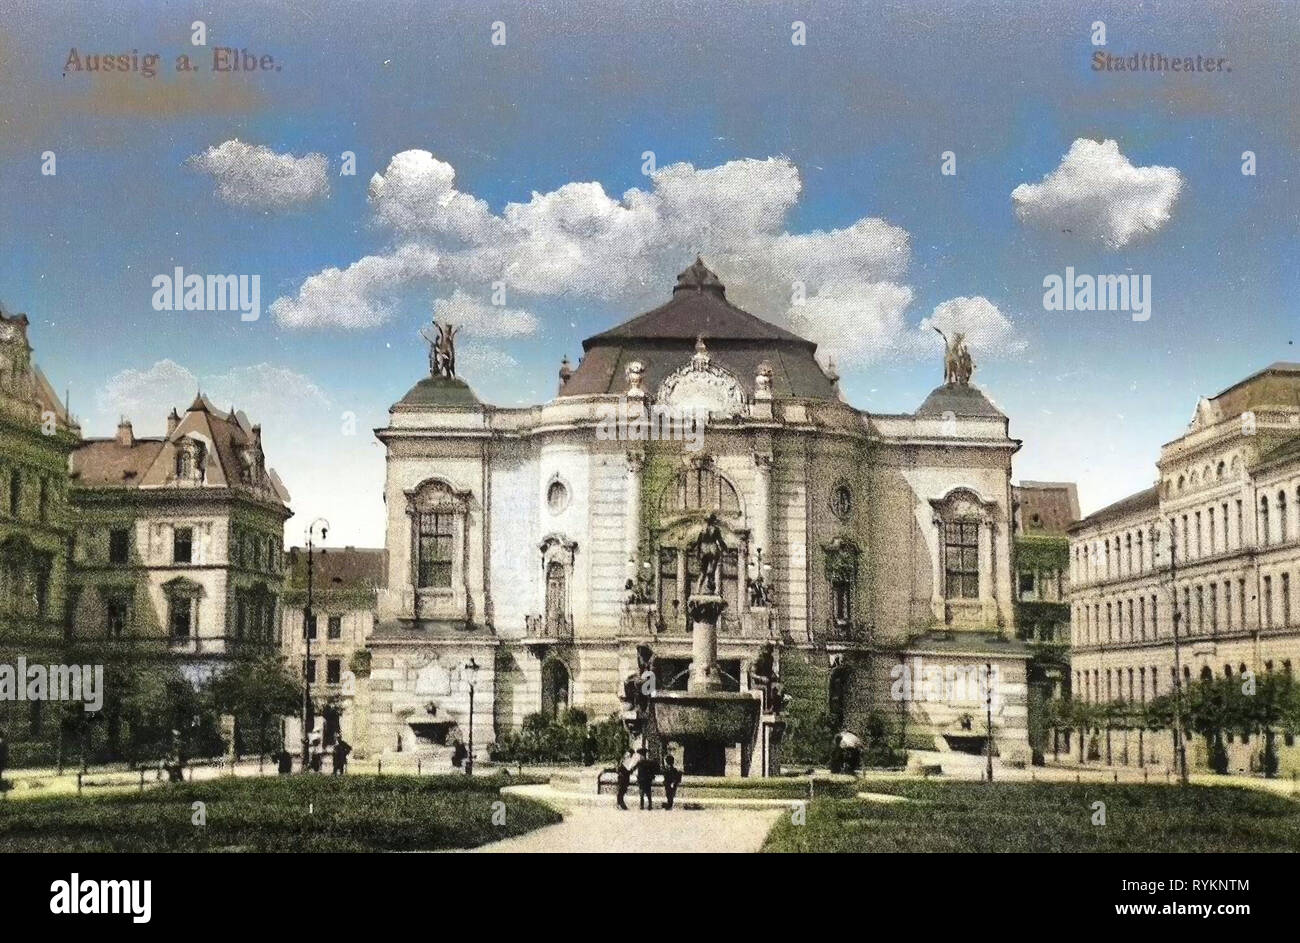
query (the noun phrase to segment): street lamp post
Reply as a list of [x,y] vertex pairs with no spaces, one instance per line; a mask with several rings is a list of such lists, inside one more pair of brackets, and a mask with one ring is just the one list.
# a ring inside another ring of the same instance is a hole
[[[1171,520],[1170,525],[1170,563],[1169,567],[1172,603],[1172,618],[1174,661],[1174,731],[1175,759],[1179,770],[1180,784],[1187,787],[1189,780],[1182,715],[1182,674],[1179,629],[1181,614],[1178,603],[1176,539],[1176,528]],[[1159,527],[1152,525],[1150,532],[1153,560],[1160,535]]]
[[987,763],[986,769],[988,782],[993,782],[993,753],[994,745],[992,721],[992,698],[991,663],[986,663],[986,741]]
[[468,753],[465,764],[465,775],[472,775],[474,758],[474,704],[476,683],[479,667],[473,657],[463,666],[464,676],[468,684],[469,690],[469,732]]
[[311,712],[311,682],[313,610],[314,534],[316,527],[320,524],[320,534],[322,541],[326,539],[329,523],[323,518],[317,518],[306,527],[305,540],[307,552],[307,593],[304,616],[305,657],[303,667],[304,689],[301,711],[301,757],[302,771],[307,772],[310,767],[310,736],[309,719]]

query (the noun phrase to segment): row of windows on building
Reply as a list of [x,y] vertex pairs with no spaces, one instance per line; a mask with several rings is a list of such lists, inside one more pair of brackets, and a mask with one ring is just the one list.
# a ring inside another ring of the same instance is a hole
[[[326,658],[325,663],[325,684],[340,684],[342,673],[342,660],[338,658]],[[320,659],[313,658],[311,659],[303,659],[303,671],[308,683],[316,683],[318,679],[317,665]]]
[[[1160,674],[1155,666],[1134,668],[1078,669],[1074,670],[1074,693],[1084,701],[1092,703],[1123,701],[1131,703],[1146,703],[1149,694],[1153,700],[1161,695]],[[1171,665],[1168,671],[1169,678],[1167,691],[1172,692],[1177,682],[1177,670]],[[1206,665],[1200,669],[1199,678],[1205,681],[1213,680],[1214,674],[1210,666]],[[1281,661],[1281,671],[1286,678],[1292,677],[1292,661],[1287,659]],[[1192,683],[1191,666],[1184,665],[1182,669],[1184,688]],[[1236,677],[1245,677],[1249,671],[1248,666],[1241,662],[1236,670]],[[1229,664],[1224,664],[1224,678],[1231,680],[1234,676],[1234,668]],[[1265,664],[1265,673],[1271,675],[1275,670],[1275,662],[1269,659]],[[1148,693],[1148,678],[1151,685]]]
[[[232,565],[274,573],[278,572],[282,561],[281,550],[273,537],[242,533],[236,530],[232,534],[230,546],[230,560]],[[130,528],[114,528],[109,531],[108,559],[111,565],[127,565],[130,561],[131,545]],[[192,527],[175,527],[173,531],[172,564],[190,564],[194,562],[194,532]]]
[[[1186,562],[1247,547],[1244,537],[1244,504],[1240,498],[1168,518],[1168,527],[1174,538],[1173,558],[1177,562]],[[1092,581],[1142,574],[1155,568],[1155,537],[1140,529],[1075,547],[1073,555],[1076,579]],[[1300,512],[1300,487],[1297,487],[1294,502],[1288,502],[1286,490],[1278,490],[1275,495],[1260,495],[1256,521],[1258,538],[1257,546],[1264,547],[1286,543],[1300,530],[1300,521],[1292,521],[1292,511]]]
[[[337,614],[327,615],[327,630],[326,637],[328,641],[342,640],[342,616]],[[313,613],[306,621],[303,637],[314,641],[318,639],[318,614]]]
[[0,614],[10,617],[23,618],[43,618],[48,615],[50,579],[52,560],[49,554],[38,554],[33,557],[16,558],[0,560]]
[[[9,469],[7,475],[7,499],[5,506],[9,517],[16,520],[32,519],[31,510],[35,511],[34,519],[43,523],[48,521],[50,516],[51,488],[49,477],[29,472],[25,473],[22,469],[16,467]],[[35,506],[32,507],[30,489],[27,479],[35,477]]]
[[[1076,645],[1145,640],[1172,634],[1172,627],[1160,623],[1158,598],[1155,594],[1088,604],[1075,604],[1072,639]],[[1245,578],[1184,585],[1176,597],[1181,606],[1177,614],[1182,632],[1191,635],[1216,635],[1221,629],[1227,633],[1249,628],[1247,604],[1248,583]],[[1291,573],[1280,573],[1261,576],[1259,623],[1262,629],[1285,628],[1292,626],[1293,599]]]
[[[236,592],[235,604],[231,629],[236,639],[270,643],[274,640],[276,620],[276,600],[273,595]],[[195,638],[199,635],[200,601],[197,594],[180,591],[169,594],[167,599],[169,635],[173,640],[180,641]],[[125,612],[110,616],[110,636],[120,636],[124,624]]]

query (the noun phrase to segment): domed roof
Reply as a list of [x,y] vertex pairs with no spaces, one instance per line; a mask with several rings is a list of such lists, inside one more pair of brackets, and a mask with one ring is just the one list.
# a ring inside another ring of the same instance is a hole
[[942,417],[949,413],[958,418],[988,417],[1005,419],[1006,415],[996,408],[978,388],[970,384],[950,383],[939,386],[932,391],[915,414],[919,417]]
[[764,362],[772,369],[772,395],[824,399],[839,399],[835,384],[815,360],[816,344],[733,305],[726,299],[724,283],[699,258],[678,276],[669,302],[583,341],[584,358],[560,389],[560,396],[617,393],[626,389],[625,370],[632,362],[642,363],[647,388],[653,390],[669,375],[689,361],[702,337],[712,360],[738,376],[748,396],[753,394],[754,377]]
[[480,401],[466,382],[458,377],[447,377],[439,375],[424,377],[402,397],[398,405],[450,407],[472,407],[480,405]]

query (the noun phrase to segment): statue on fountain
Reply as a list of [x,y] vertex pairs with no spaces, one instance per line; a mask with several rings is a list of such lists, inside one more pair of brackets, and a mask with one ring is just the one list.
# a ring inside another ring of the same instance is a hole
[[723,556],[727,549],[717,515],[712,512],[708,517],[701,531],[690,545],[690,550],[697,555],[699,566],[699,574],[694,591],[698,595],[718,596],[720,584],[719,574]]

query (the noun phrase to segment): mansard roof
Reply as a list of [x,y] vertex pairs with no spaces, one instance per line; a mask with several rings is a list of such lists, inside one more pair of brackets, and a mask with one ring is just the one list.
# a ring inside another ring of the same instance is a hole
[[772,391],[774,396],[838,399],[835,383],[815,361],[816,344],[737,307],[726,300],[725,285],[699,258],[678,276],[669,302],[583,341],[584,358],[560,389],[560,396],[618,393],[627,389],[624,371],[634,360],[644,365],[647,388],[652,391],[669,375],[689,360],[699,339],[705,340],[710,358],[736,375],[751,397],[755,374],[765,361],[772,369]]
[[[83,440],[72,454],[71,478],[74,486],[89,488],[123,488],[146,489],[178,486],[175,473],[177,449],[188,439],[204,445],[203,489],[230,489],[260,500],[286,505],[291,498],[275,471],[264,466],[260,426],[252,425],[242,411],[221,412],[201,393],[183,415],[170,420],[176,424],[165,437],[135,438],[129,423],[123,421],[115,438]],[[246,463],[251,463],[251,471],[245,472]]]

